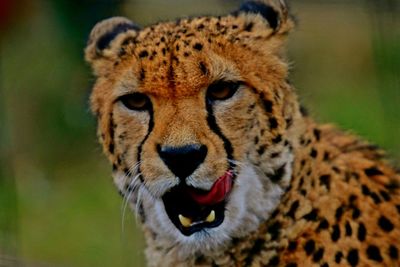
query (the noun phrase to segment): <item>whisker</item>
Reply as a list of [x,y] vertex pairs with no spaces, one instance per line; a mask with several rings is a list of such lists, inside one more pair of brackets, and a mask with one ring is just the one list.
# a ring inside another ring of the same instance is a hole
[[139,219],[139,213],[141,202],[143,187],[141,184],[138,189],[138,193],[137,198],[135,210],[135,217],[137,223]]
[[[140,188],[140,181],[138,184],[138,181],[140,177],[140,173],[138,173],[130,182],[128,185],[127,190],[128,194],[125,193],[123,198],[121,210],[122,210],[121,227],[121,232],[124,233],[125,219],[126,209],[132,195],[137,189],[139,186]],[[129,169],[128,174],[130,175],[134,172],[137,172],[138,167],[140,162],[139,162],[133,166]],[[131,176],[126,175],[124,175],[128,178]]]

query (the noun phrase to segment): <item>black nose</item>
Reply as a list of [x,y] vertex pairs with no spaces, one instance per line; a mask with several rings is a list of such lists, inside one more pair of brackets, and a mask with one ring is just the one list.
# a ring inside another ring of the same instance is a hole
[[179,178],[183,179],[191,175],[204,160],[206,156],[207,152],[207,147],[203,145],[185,145],[187,146],[175,147],[164,147],[158,146],[157,149],[159,154],[161,158],[170,170]]

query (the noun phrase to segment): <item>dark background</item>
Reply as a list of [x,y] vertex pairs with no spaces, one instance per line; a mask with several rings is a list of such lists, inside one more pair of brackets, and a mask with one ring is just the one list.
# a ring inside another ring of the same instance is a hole
[[[114,15],[124,15],[143,25],[180,16],[206,14],[223,14],[235,9],[239,1],[217,0],[144,0],[140,1],[128,0],[62,0],[58,1],[42,0],[30,1],[0,0],[0,266],[14,266],[22,262],[30,266],[143,266],[143,238],[130,212],[122,220],[122,200],[112,185],[111,168],[102,155],[95,136],[95,122],[88,109],[88,97],[93,78],[88,67],[83,61],[83,50],[88,33],[96,21]],[[392,159],[400,159],[400,42],[399,1],[357,1],[307,1],[292,1],[292,9],[300,23],[295,33],[291,35],[288,51],[292,62],[292,80],[298,89],[302,100],[319,122],[331,122],[350,130],[387,149]]]

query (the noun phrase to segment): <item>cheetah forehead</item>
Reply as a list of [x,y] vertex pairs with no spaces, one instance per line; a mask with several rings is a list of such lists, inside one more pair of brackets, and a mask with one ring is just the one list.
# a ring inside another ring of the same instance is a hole
[[282,60],[278,60],[283,38],[293,25],[292,20],[287,17],[284,12],[272,5],[258,4],[244,4],[237,12],[221,17],[201,17],[181,19],[174,22],[164,22],[141,29],[128,19],[119,17],[108,19],[97,24],[92,31],[86,50],[86,59],[91,65],[97,77],[105,77],[108,81],[124,80],[126,86],[137,85],[147,93],[169,97],[179,95],[185,96],[195,94],[202,88],[217,80],[237,80],[250,79],[254,72],[254,66],[265,72],[272,72],[282,78],[286,76],[285,65]]

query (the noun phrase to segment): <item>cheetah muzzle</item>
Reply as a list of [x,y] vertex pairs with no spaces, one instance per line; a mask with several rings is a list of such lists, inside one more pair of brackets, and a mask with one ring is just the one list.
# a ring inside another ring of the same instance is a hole
[[232,187],[233,179],[233,175],[231,172],[227,171],[225,175],[221,177],[217,180],[209,191],[200,190],[181,184],[175,187],[163,196],[163,200],[167,214],[176,227],[185,235],[190,235],[195,232],[200,231],[205,228],[211,228],[219,226],[223,222],[224,218],[225,205]]

